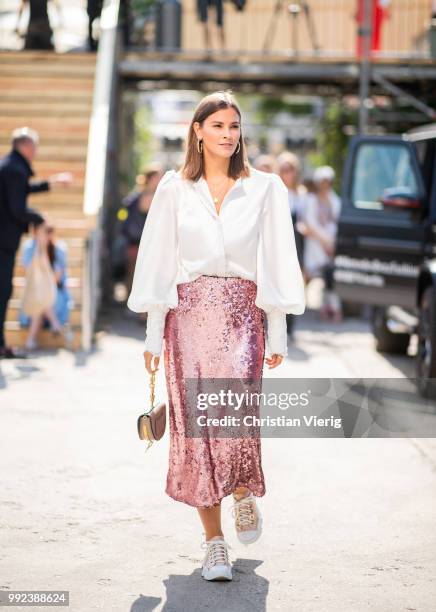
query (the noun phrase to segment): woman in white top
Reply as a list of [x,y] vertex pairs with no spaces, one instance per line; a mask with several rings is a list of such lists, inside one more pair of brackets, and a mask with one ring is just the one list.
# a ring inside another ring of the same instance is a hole
[[324,278],[325,285],[323,295],[323,302],[320,313],[322,318],[331,318],[338,323],[342,318],[339,298],[333,288],[333,277],[332,268],[336,242],[337,228],[341,207],[341,201],[332,187],[335,174],[333,169],[329,166],[320,166],[314,172],[315,193],[308,194],[302,228],[305,235],[304,260],[304,274],[306,283],[316,276],[320,276]]
[[[164,360],[169,401],[170,455],[166,492],[172,498],[197,508],[204,527],[206,540],[202,576],[208,580],[231,579],[231,566],[221,526],[221,499],[233,492],[236,533],[240,541],[246,544],[257,540],[261,532],[261,517],[254,498],[266,494],[262,468],[259,429],[255,427],[244,428],[243,435],[227,436],[224,427],[216,437],[203,432],[197,437],[189,435],[198,415],[198,405],[188,399],[187,383],[193,381],[195,389],[204,389],[206,384],[217,379],[228,381],[225,390],[238,381],[250,381],[252,390],[260,393],[265,351],[264,322],[267,318],[270,357],[265,359],[270,369],[279,366],[287,352],[286,313],[302,314],[305,309],[304,282],[298,262],[286,188],[278,176],[253,169],[248,164],[241,128],[241,113],[231,92],[216,92],[203,98],[195,110],[189,129],[185,161],[181,170],[166,172],[159,184],[150,207],[140,243],[132,288],[126,305],[135,312],[149,312],[144,356],[147,372],[157,369],[164,339]],[[235,414],[232,406],[227,415]]]
[[334,177],[334,170],[329,166],[321,166],[315,170],[313,179],[315,184],[316,191],[307,195],[305,211],[303,216],[305,233],[304,268],[307,281],[321,273],[324,266],[330,262],[334,253],[337,225],[341,207],[341,203],[339,198],[332,188],[332,184]]

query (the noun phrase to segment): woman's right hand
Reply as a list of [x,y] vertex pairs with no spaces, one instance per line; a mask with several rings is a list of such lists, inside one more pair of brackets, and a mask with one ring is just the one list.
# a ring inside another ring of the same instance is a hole
[[158,370],[159,363],[160,359],[160,357],[155,355],[149,351],[144,351],[143,356],[144,354],[145,365],[146,371],[150,374],[154,371]]

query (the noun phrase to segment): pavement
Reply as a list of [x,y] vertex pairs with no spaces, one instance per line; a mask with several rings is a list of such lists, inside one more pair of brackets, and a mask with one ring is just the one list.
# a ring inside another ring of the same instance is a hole
[[[258,502],[265,521],[262,539],[246,548],[235,537],[228,496],[223,502],[223,524],[233,564],[233,582],[210,583],[201,578],[203,530],[196,510],[167,496],[164,492],[168,457],[168,434],[145,454],[145,443],[137,438],[136,417],[147,406],[148,388],[142,353],[144,328],[121,307],[105,310],[100,320],[96,347],[89,353],[45,350],[26,360],[0,360],[0,461],[1,487],[0,522],[0,590],[69,590],[71,612],[221,611],[376,612],[433,611],[436,607],[436,543],[434,513],[436,505],[436,447],[433,439],[327,439],[262,439],[263,464],[267,493]],[[378,376],[405,378],[413,369],[412,357],[387,358],[374,352],[367,322],[348,318],[342,325],[321,323],[310,309],[297,322],[288,358],[274,371],[265,370],[265,376],[291,377]],[[166,399],[163,369],[158,372],[157,398]]]

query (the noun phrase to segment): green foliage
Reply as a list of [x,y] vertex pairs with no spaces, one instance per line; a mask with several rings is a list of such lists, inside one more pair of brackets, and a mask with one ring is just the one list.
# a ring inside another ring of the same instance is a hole
[[317,151],[313,153],[309,154],[308,158],[312,166],[329,165],[333,167],[336,173],[335,186],[336,190],[340,188],[341,178],[349,140],[349,136],[346,133],[345,126],[356,125],[357,122],[356,111],[350,109],[339,101],[334,101],[328,105],[325,113],[319,124],[317,132]]
[[265,97],[261,96],[259,100],[258,107],[258,116],[261,121],[267,123],[277,114],[281,112],[286,112],[295,116],[303,116],[313,114],[313,104],[307,101],[289,100],[271,97]]
[[150,9],[153,8],[156,3],[156,0],[131,0],[131,7],[133,12],[140,14],[147,14]]
[[149,127],[151,120],[151,116],[150,109],[145,105],[136,110],[134,118],[135,133],[134,146],[134,155],[133,182],[136,175],[142,172],[144,168],[152,159],[153,154],[152,147],[152,134]]

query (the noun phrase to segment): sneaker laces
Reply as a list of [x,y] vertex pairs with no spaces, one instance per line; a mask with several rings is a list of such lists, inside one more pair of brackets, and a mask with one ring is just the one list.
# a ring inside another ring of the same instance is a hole
[[229,565],[228,552],[228,548],[232,547],[223,540],[213,540],[201,543],[201,548],[203,549],[208,548],[204,560],[203,565],[207,564],[210,567],[223,564],[225,565]]
[[246,526],[254,526],[255,522],[255,517],[253,501],[252,497],[244,497],[239,500],[235,500],[234,506],[230,508],[232,516],[236,518],[236,524],[238,528],[242,528]]

